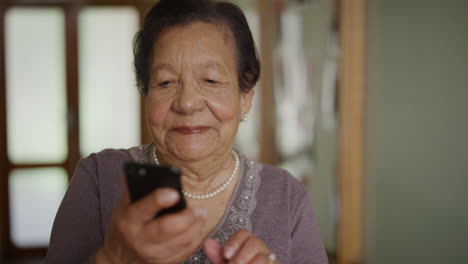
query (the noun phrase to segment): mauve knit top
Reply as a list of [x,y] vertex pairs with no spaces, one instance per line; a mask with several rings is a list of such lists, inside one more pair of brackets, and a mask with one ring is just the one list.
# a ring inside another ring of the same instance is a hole
[[[277,256],[280,264],[323,264],[328,263],[325,251],[319,235],[309,193],[303,184],[284,170],[252,161],[240,155],[241,159],[241,169],[235,189],[222,219],[209,235],[223,244],[240,228],[248,229],[265,243]],[[114,210],[119,204],[123,189],[123,164],[128,161],[151,162],[150,145],[123,150],[108,149],[91,155],[80,160],[56,216],[52,231],[47,257],[45,263],[54,264],[93,263],[93,258],[99,248],[101,248]],[[201,248],[183,263],[210,263]]]

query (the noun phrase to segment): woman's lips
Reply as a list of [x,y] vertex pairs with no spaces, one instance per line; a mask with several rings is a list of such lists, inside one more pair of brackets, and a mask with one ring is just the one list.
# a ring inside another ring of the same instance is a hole
[[202,133],[208,130],[209,128],[210,127],[200,126],[182,126],[174,128],[174,131],[178,132],[178,133],[187,135],[192,134]]

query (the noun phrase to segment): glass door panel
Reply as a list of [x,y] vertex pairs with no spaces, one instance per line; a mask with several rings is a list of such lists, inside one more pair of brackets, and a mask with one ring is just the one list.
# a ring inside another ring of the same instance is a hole
[[61,168],[53,167],[49,168],[25,169],[17,169],[12,171],[9,176],[9,190],[11,238],[12,242],[18,247],[46,247],[48,246],[52,224],[61,201],[65,193],[68,183],[68,177],[66,171]]
[[82,10],[79,15],[79,59],[80,123],[80,151],[83,156],[107,148],[126,148],[140,144],[140,96],[137,90],[133,67],[132,42],[135,34],[139,28],[139,15],[136,9],[132,7],[90,7]]
[[7,110],[8,154],[10,160],[14,163],[59,163],[65,160],[67,155],[67,139],[65,72],[64,13],[60,8],[12,8],[7,11],[5,19],[6,61]]

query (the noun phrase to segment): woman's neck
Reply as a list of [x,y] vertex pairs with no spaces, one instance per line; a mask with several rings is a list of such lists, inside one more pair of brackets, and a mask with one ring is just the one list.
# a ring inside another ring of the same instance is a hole
[[168,153],[158,153],[158,159],[161,165],[172,165],[181,169],[182,175],[182,184],[185,191],[192,193],[205,193],[217,188],[223,184],[229,177],[233,171],[235,166],[235,159],[233,154],[230,150],[222,153],[216,153],[201,160],[188,162],[177,159]]

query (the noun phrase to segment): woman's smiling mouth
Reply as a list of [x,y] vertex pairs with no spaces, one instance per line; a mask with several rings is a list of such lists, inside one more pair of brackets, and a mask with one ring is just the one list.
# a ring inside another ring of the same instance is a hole
[[180,126],[173,129],[176,132],[186,135],[197,134],[202,133],[208,130],[209,128],[210,127],[202,126]]

